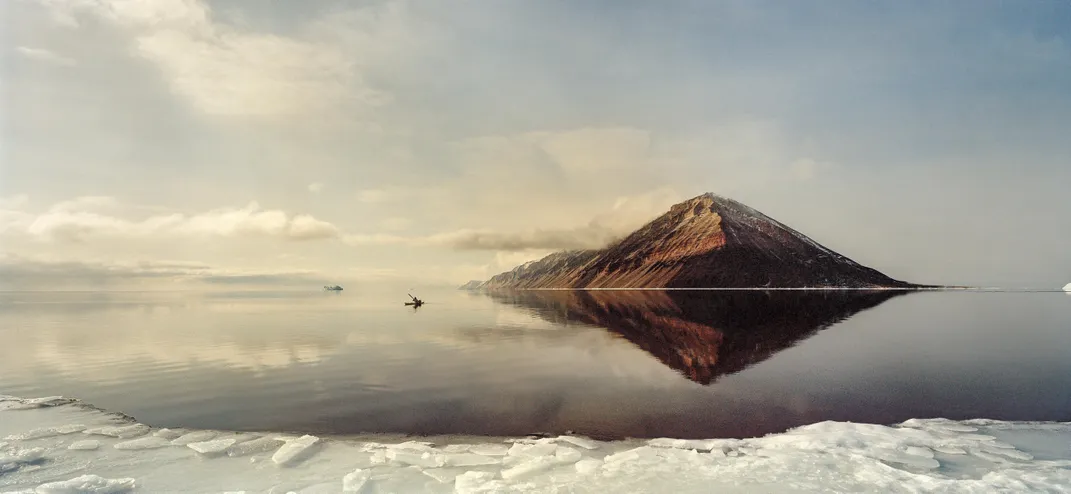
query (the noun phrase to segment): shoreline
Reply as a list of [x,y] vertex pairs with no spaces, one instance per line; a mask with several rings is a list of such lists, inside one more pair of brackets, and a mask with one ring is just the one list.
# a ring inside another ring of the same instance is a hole
[[1071,452],[1051,446],[1071,439],[1071,422],[1009,422],[994,420],[912,419],[893,425],[824,421],[750,439],[683,439],[665,438],[600,441],[581,436],[528,437],[446,436],[435,443],[420,437],[326,436],[149,427],[117,412],[106,411],[85,402],[56,396],[32,399],[0,395],[0,486],[14,492],[296,492],[430,492],[434,493],[535,492],[850,492],[886,490],[961,492],[996,491],[1061,492],[1071,485]]

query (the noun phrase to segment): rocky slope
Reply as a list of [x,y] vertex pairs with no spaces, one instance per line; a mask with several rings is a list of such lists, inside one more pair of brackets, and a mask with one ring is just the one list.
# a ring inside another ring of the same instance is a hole
[[602,250],[558,252],[494,277],[475,288],[495,289],[574,288],[819,288],[907,288],[915,285],[894,279],[834,252],[779,222],[739,202],[712,194],[705,194],[676,205],[668,212],[616,243]]

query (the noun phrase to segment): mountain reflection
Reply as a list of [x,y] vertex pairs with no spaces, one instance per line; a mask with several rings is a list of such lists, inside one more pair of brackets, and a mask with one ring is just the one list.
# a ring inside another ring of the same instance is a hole
[[488,293],[494,300],[528,309],[540,317],[558,324],[578,323],[599,326],[621,336],[693,381],[706,385],[716,381],[720,376],[739,372],[784,350],[834,324],[906,292],[882,290],[878,291],[507,291],[493,291]]

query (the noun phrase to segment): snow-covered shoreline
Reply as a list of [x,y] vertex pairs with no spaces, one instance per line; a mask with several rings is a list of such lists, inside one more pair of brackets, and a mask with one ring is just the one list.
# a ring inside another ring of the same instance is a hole
[[814,492],[847,491],[916,492],[1071,492],[1071,423],[1017,423],[986,420],[911,420],[894,426],[823,422],[760,438],[695,440],[661,439],[602,442],[575,436],[543,438],[480,438],[480,442],[437,444],[420,440],[374,441],[268,433],[154,429],[122,414],[107,412],[75,400],[57,397],[30,399],[0,396],[0,492],[55,493],[185,492],[263,492],[278,493],[367,492]]

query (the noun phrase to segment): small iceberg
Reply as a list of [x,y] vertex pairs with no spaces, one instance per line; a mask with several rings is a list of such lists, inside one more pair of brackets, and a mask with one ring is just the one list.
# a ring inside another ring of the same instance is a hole
[[1067,283],[1063,288],[1063,291],[1070,293],[1071,293],[1071,283]]

